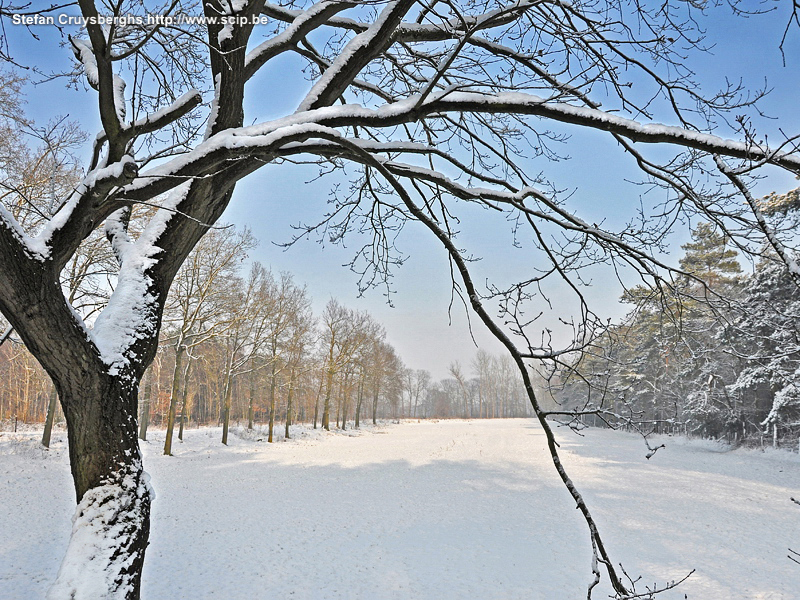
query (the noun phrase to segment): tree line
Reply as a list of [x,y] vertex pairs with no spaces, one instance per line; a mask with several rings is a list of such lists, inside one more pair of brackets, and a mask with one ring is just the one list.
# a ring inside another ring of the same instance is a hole
[[[611,327],[575,361],[551,372],[551,388],[562,409],[575,411],[571,423],[634,427],[644,432],[679,433],[727,440],[734,443],[786,445],[796,446],[800,427],[800,296],[788,266],[766,247],[761,250],[751,272],[744,275],[731,239],[708,222],[697,224],[679,262],[682,273],[672,286],[654,290],[640,285],[627,290],[620,300],[634,307],[622,323]],[[763,211],[782,221],[784,227],[797,222],[798,189],[783,196],[772,195],[762,200]]]
[[[231,423],[253,428],[265,424],[268,442],[278,435],[288,438],[292,422],[305,422],[315,427],[357,428],[366,419],[435,418],[497,418],[530,416],[530,405],[520,377],[510,357],[478,350],[468,372],[456,361],[449,366],[450,377],[435,382],[427,369],[408,369],[387,339],[385,329],[367,312],[354,310],[331,298],[319,316],[312,314],[309,292],[287,272],[274,273],[254,261],[245,272],[248,253],[258,245],[250,230],[220,225],[203,238],[177,274],[166,305],[157,355],[142,379],[139,418],[139,438],[146,440],[149,426],[167,429],[164,453],[171,453],[174,436],[182,439],[185,426],[222,425],[225,444]],[[58,406],[49,378],[23,344],[12,335],[10,343],[0,345],[0,421],[46,422],[47,438]],[[100,290],[108,271],[100,267],[110,258],[99,254],[92,257],[96,265],[85,270],[94,278],[90,288]],[[107,300],[107,294],[96,293],[90,303],[87,295],[82,310],[95,313]]]

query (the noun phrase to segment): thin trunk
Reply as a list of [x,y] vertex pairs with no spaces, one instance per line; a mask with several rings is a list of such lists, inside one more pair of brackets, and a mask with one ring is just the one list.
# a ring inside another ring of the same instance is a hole
[[327,380],[326,393],[324,403],[322,421],[322,427],[329,431],[330,429],[329,421],[330,411],[330,402],[332,390],[334,370],[329,367],[327,374]]
[[223,405],[222,424],[223,429],[222,436],[222,443],[227,446],[230,418],[230,413],[232,393],[232,375],[229,374],[226,379],[225,392]]
[[287,395],[287,402],[285,426],[285,439],[290,439],[290,426],[292,421],[293,401],[293,393],[295,372],[293,368],[290,372],[290,377]]
[[184,371],[181,404],[181,410],[178,439],[183,441],[184,424],[187,418],[187,408],[188,386],[189,375],[191,367],[192,361],[188,361]]
[[54,418],[57,406],[58,395],[55,386],[52,386],[49,396],[49,400],[42,441],[42,445],[49,448]]
[[139,438],[145,442],[147,439],[147,431],[149,423],[150,409],[150,404],[153,374],[151,368],[146,376],[146,383],[144,393],[144,398],[142,403],[139,433]]
[[254,367],[254,359],[251,365],[248,412],[248,430],[252,430],[254,423],[254,399],[256,392],[256,375]]
[[325,377],[320,377],[320,385],[319,385],[315,400],[314,411],[313,428],[316,429],[317,427],[318,416],[319,408],[319,404],[323,386],[325,381]]
[[176,347],[175,364],[172,383],[165,442],[163,455],[172,455],[171,451],[174,427],[176,416],[179,393],[180,393],[180,379],[184,349],[181,342]]
[[354,426],[357,430],[360,426],[360,413],[363,401],[363,395],[364,379],[363,374],[359,382],[357,401],[357,404],[355,414],[355,422]]
[[222,443],[227,446],[228,437],[232,391],[233,377],[233,355],[231,353],[226,362],[225,382],[223,408],[223,424]]
[[378,382],[375,387],[373,399],[372,404],[372,418],[373,426],[377,424],[376,418],[377,408],[379,396],[380,385]]
[[349,373],[346,373],[345,376],[341,399],[341,407],[342,405],[341,414],[341,429],[346,430],[347,408],[348,401],[349,395]]
[[268,442],[273,443],[273,432],[275,416],[275,400],[276,378],[276,361],[273,355],[272,362],[271,371],[270,394],[269,424],[268,429]]

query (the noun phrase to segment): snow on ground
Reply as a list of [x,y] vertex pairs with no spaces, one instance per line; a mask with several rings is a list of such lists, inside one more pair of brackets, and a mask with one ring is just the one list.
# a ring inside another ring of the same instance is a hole
[[[157,494],[141,595],[146,599],[362,599],[366,600],[529,599],[583,599],[590,578],[588,537],[579,515],[548,460],[543,433],[532,420],[408,422],[342,434],[296,428],[297,440],[269,445],[261,434],[232,436],[230,447],[221,446],[219,429],[189,430],[172,457],[161,456],[164,432],[154,431],[142,450]],[[619,432],[587,430],[584,437],[560,431],[563,459],[598,520],[608,548],[629,574],[644,576],[638,587],[679,578],[696,569],[687,582],[661,599],[800,599],[800,566],[787,559],[788,547],[800,550],[800,508],[789,500],[800,495],[800,458],[790,452],[730,451],[714,444],[664,438],[667,448],[648,461],[640,438]],[[35,433],[0,434],[0,598],[14,600],[41,598],[55,577],[68,541],[74,500],[63,433],[56,435],[52,450],[39,449]],[[594,592],[597,599],[608,597],[607,586]]]

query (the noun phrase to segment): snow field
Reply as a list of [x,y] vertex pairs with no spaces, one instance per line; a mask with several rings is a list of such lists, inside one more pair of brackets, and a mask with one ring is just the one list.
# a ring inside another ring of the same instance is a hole
[[[230,447],[221,446],[219,429],[188,430],[174,457],[162,457],[163,432],[153,431],[142,450],[156,493],[142,598],[303,599],[584,599],[591,576],[589,544],[585,526],[550,463],[543,434],[532,420],[521,420],[410,422],[346,433],[294,428],[296,440],[268,445],[260,434],[232,435]],[[696,569],[687,582],[659,598],[791,600],[800,597],[800,566],[787,559],[788,546],[800,551],[800,508],[788,499],[800,495],[800,458],[788,452],[729,451],[714,444],[663,438],[667,446],[648,462],[641,438],[618,432],[587,430],[584,437],[560,431],[564,463],[597,519],[610,553],[633,576],[643,575],[636,588],[680,578]],[[63,432],[56,435],[52,451],[38,449],[38,433],[1,434],[0,443],[0,599],[42,598],[55,577],[68,542],[74,499]],[[602,584],[593,597],[606,598],[610,589]]]

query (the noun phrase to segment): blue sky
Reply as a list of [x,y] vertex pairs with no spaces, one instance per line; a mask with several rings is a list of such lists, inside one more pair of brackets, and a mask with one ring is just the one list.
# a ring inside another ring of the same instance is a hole
[[[447,376],[448,363],[457,360],[468,366],[475,351],[460,304],[448,314],[450,295],[449,271],[443,250],[417,225],[408,226],[398,242],[409,258],[395,273],[392,309],[379,289],[357,298],[357,277],[342,266],[351,259],[355,241],[347,248],[302,241],[286,251],[273,244],[287,241],[292,236],[291,225],[303,221],[313,221],[323,212],[331,184],[329,180],[313,180],[316,167],[269,166],[239,184],[224,221],[249,226],[262,243],[252,256],[276,271],[292,271],[297,282],[308,286],[318,314],[331,296],[352,307],[369,311],[386,327],[388,338],[409,367],[429,369],[437,379]],[[756,124],[774,140],[782,131],[800,132],[796,106],[799,74],[797,32],[791,34],[784,67],[778,45],[788,15],[779,13],[748,18],[733,18],[727,11],[715,10],[715,19],[707,21],[708,39],[715,47],[693,63],[708,92],[724,85],[725,79],[742,80],[749,87],[760,87],[766,79],[773,91],[762,105],[764,112],[778,119],[757,119]],[[574,136],[564,149],[572,160],[548,166],[548,172],[562,186],[575,191],[571,203],[588,220],[622,223],[638,203],[641,190],[624,182],[636,174],[630,161],[610,160],[616,145],[605,136],[563,128]],[[508,278],[525,270],[532,257],[510,246],[510,225],[502,220],[491,220],[479,212],[465,219],[463,239],[482,260],[475,266],[480,275]],[[99,127],[92,92],[66,90],[62,79],[29,88],[28,99],[30,114],[40,121],[68,113],[93,134]],[[275,79],[287,81],[284,89],[257,89],[247,107],[248,121],[276,117],[293,109],[292,102],[304,91],[302,78],[289,77],[298,67],[297,62],[286,61],[271,68]],[[71,53],[67,46],[54,51],[54,31],[39,27],[33,29],[42,41],[33,40],[21,27],[6,26],[12,53],[45,70],[57,70],[69,64]],[[586,293],[602,316],[619,319],[627,310],[616,302],[621,290],[609,273],[598,272]],[[784,191],[796,186],[792,177],[781,174],[759,184],[759,195],[772,190]],[[554,310],[544,317],[552,328],[557,314],[569,315],[571,303],[556,290],[552,298]],[[473,320],[474,339],[489,352],[499,352],[499,345]],[[679,245],[689,239],[687,230],[676,236],[670,261],[677,264]],[[789,4],[775,4],[786,11]]]

